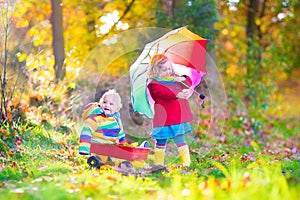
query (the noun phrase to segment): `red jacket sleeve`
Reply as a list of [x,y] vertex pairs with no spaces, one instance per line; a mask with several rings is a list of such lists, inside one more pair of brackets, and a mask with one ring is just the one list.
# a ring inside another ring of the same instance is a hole
[[157,98],[162,99],[176,99],[176,95],[180,92],[180,90],[174,91],[173,89],[173,91],[159,83],[155,82],[150,82],[148,86],[149,91],[151,95],[154,100]]

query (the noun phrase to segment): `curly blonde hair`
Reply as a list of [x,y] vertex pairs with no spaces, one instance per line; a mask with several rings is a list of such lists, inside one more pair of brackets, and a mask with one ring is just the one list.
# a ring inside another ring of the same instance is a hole
[[150,62],[150,68],[148,72],[149,79],[150,78],[151,78],[159,76],[160,71],[160,67],[168,61],[170,61],[170,59],[164,54],[157,54],[153,56]]
[[99,101],[99,103],[103,103],[104,98],[108,96],[112,96],[116,104],[118,112],[122,107],[122,104],[120,94],[119,96],[119,92],[118,94],[115,89],[111,89],[109,90],[103,94]]

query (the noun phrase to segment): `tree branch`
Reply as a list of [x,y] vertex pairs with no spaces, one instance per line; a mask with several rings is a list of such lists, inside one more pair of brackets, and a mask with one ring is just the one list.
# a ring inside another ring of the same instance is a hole
[[116,29],[116,26],[121,20],[125,18],[125,17],[128,13],[133,5],[135,1],[136,0],[132,0],[127,6],[122,15],[118,20],[119,21],[115,22],[108,33],[104,34],[101,38],[103,40],[108,37],[109,33],[109,32],[113,31],[117,30]]

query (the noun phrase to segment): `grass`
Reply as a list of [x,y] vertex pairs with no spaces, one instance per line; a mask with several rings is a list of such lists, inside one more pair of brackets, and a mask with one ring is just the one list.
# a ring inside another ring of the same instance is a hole
[[[108,166],[104,166],[99,169],[90,169],[86,163],[86,157],[78,155],[78,136],[76,132],[66,135],[46,129],[40,126],[28,126],[15,128],[23,139],[21,144],[8,144],[13,149],[11,154],[6,154],[0,161],[0,197],[6,199],[138,199],[269,199],[299,199],[300,162],[297,156],[288,156],[284,154],[272,154],[265,150],[261,143],[254,140],[247,146],[243,137],[235,137],[228,132],[226,142],[220,142],[217,138],[203,137],[200,141],[190,144],[192,164],[189,170],[178,169],[171,163],[169,164],[170,172],[155,173],[148,176],[124,176],[118,173]],[[15,134],[16,139],[19,134]],[[176,160],[176,155],[172,155]]]
[[281,174],[281,170],[279,166],[267,167],[260,167],[256,164],[252,165],[247,169],[241,169],[233,163],[226,172],[221,169],[227,176],[219,179],[211,175],[207,178],[195,176],[193,172],[183,175],[178,171],[175,170],[167,174],[160,174],[159,178],[145,177],[123,176],[107,169],[76,171],[66,174],[57,172],[34,179],[26,179],[20,182],[14,181],[7,181],[0,193],[2,197],[6,197],[10,199],[39,199],[43,198],[60,199],[113,199],[117,198],[124,199],[276,199],[299,199],[297,187],[290,187],[287,182],[285,176]]

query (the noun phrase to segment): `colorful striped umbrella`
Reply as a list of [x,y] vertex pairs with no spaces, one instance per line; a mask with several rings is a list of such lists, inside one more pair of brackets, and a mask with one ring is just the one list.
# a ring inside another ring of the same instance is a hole
[[176,74],[189,76],[192,80],[192,85],[191,89],[194,89],[201,81],[202,76],[207,73],[205,67],[206,61],[205,57],[206,51],[206,44],[208,40],[203,38],[187,29],[187,27],[183,27],[176,29],[169,32],[158,39],[145,45],[145,47],[140,55],[132,65],[131,64],[130,71],[131,97],[134,111],[145,115],[149,118],[153,118],[153,100],[147,89],[147,74],[150,61],[153,55],[160,53],[167,55],[172,60],[174,69]]

